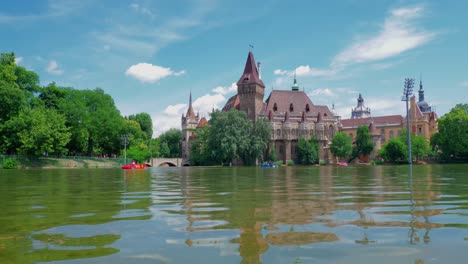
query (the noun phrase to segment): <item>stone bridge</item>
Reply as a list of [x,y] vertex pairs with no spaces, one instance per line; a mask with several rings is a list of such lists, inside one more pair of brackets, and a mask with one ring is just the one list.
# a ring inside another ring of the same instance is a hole
[[183,166],[183,162],[182,158],[154,158],[150,160],[150,164],[154,167],[179,167]]

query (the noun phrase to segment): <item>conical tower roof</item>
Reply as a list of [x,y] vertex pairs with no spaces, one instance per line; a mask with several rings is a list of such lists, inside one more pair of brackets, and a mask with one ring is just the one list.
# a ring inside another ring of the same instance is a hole
[[242,75],[237,83],[238,87],[239,85],[248,84],[257,84],[264,88],[265,86],[262,80],[260,79],[257,67],[256,66],[255,60],[252,52],[250,51],[248,55],[243,74]]
[[192,105],[192,96],[190,91],[189,106],[189,107],[187,111],[186,118],[194,118],[195,116],[195,115]]

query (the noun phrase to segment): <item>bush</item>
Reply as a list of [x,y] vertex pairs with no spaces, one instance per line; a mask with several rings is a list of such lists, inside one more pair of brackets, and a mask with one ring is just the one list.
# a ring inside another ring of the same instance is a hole
[[283,160],[279,160],[275,163],[279,166],[282,166],[283,164]]
[[16,160],[10,158],[3,160],[2,167],[5,169],[15,169],[17,168],[17,164]]
[[321,159],[319,161],[319,165],[327,165],[327,162],[325,160]]
[[295,165],[293,160],[288,160],[287,162],[287,166],[294,166]]

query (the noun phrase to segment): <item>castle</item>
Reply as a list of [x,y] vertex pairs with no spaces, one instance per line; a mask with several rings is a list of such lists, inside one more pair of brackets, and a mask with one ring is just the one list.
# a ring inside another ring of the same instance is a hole
[[[265,85],[261,79],[257,65],[253,54],[250,50],[245,65],[244,70],[237,83],[237,94],[228,99],[222,111],[228,111],[235,109],[245,112],[250,120],[254,121],[260,119],[264,119],[269,121],[272,128],[270,142],[268,147],[268,151],[274,150],[276,154],[277,159],[285,161],[297,159],[297,145],[299,138],[303,138],[310,139],[311,136],[315,136],[320,142],[320,159],[327,161],[332,158],[329,148],[331,141],[335,134],[339,129],[339,117],[334,114],[327,106],[319,105],[315,105],[304,91],[300,91],[295,77],[291,90],[273,90],[264,102],[265,89]],[[192,107],[190,98],[189,108],[186,115],[182,117],[182,128],[183,132],[182,147],[182,157],[189,165],[190,157],[190,140],[195,128],[200,125],[200,120],[199,116],[194,114]]]
[[[352,109],[350,119],[342,119],[325,105],[315,105],[304,91],[300,91],[295,76],[293,85],[290,90],[272,90],[264,102],[265,88],[259,70],[260,65],[255,64],[254,54],[250,51],[245,64],[244,70],[237,83],[237,94],[228,99],[221,111],[228,111],[235,109],[245,112],[250,120],[255,121],[259,119],[266,119],[272,126],[271,136],[267,152],[274,150],[278,160],[297,160],[297,143],[300,138],[310,139],[312,135],[319,141],[320,147],[319,155],[320,159],[326,162],[335,162],[334,158],[329,149],[332,140],[337,131],[346,132],[354,141],[358,126],[368,125],[375,145],[371,158],[375,156],[378,150],[387,140],[398,136],[406,126],[405,118],[401,115],[371,116],[371,109],[365,106],[363,96],[359,94],[356,107]],[[410,101],[410,122],[411,130],[414,134],[423,135],[428,141],[431,135],[437,132],[437,115],[424,99],[424,92],[421,80],[418,103],[413,95]],[[192,105],[192,99],[190,93],[189,107],[186,114],[181,116],[181,124],[183,135],[181,144],[183,164],[190,165],[190,143],[193,139],[196,128],[207,124],[207,120],[194,113]]]

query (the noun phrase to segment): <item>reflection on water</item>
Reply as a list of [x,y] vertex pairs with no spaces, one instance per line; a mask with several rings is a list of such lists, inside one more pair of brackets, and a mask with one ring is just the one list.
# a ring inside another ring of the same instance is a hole
[[157,168],[142,171],[100,170],[54,170],[0,171],[0,196],[4,202],[0,205],[0,263],[30,263],[51,261],[73,263],[98,263],[195,263],[258,263],[455,263],[463,260],[464,250],[468,244],[468,188],[467,165],[431,165],[426,166],[318,167],[248,168]]

